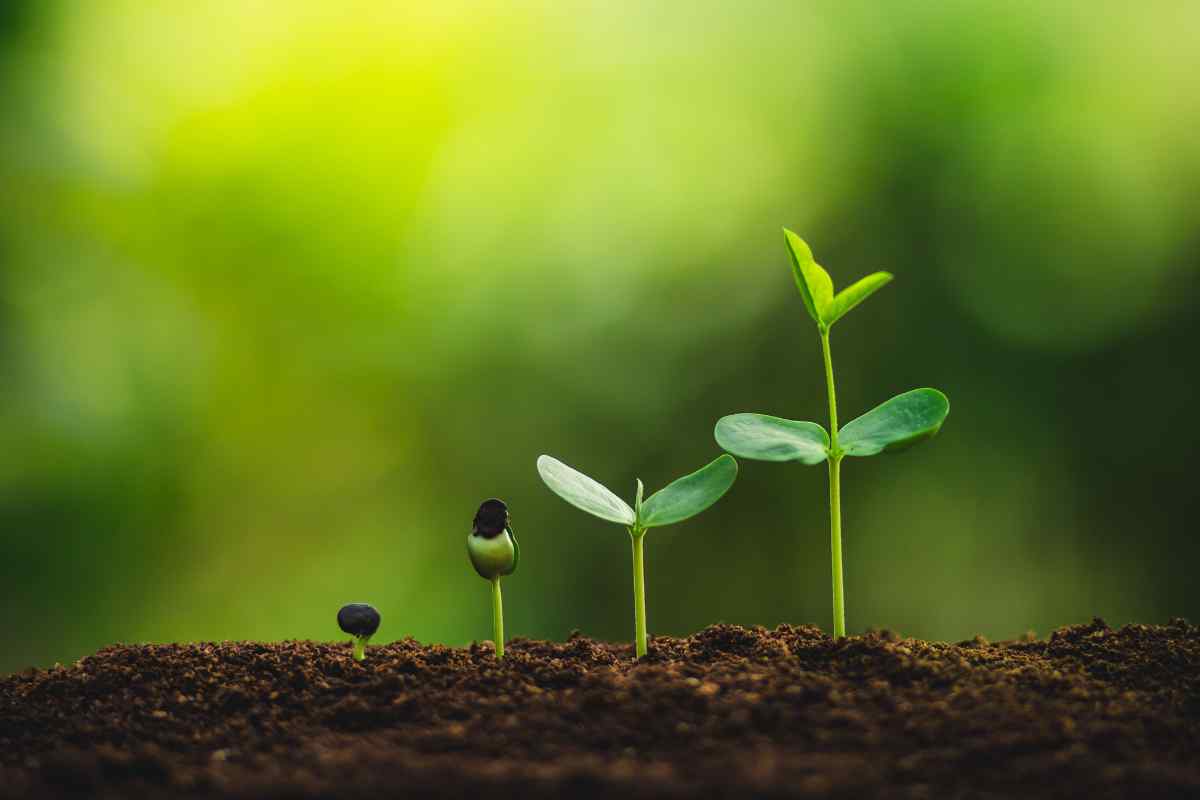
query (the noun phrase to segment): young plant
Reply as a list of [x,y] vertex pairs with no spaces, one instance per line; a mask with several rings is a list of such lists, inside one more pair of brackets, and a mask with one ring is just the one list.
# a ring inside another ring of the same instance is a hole
[[834,634],[836,639],[845,636],[845,616],[841,538],[840,463],[845,456],[863,457],[903,449],[937,433],[950,409],[946,396],[936,389],[922,388],[899,394],[839,429],[829,335],[834,323],[893,278],[889,272],[875,272],[835,294],[830,276],[814,259],[809,246],[795,233],[784,229],[792,260],[795,282],[808,312],[817,325],[823,357],[828,396],[830,427],[828,432],[818,423],[791,420],[759,414],[743,413],[722,417],[715,426],[715,439],[723,449],[740,457],[768,461],[798,461],[809,466],[828,461],[833,595]]
[[643,501],[643,483],[637,479],[635,503],[632,508],[603,485],[548,455],[541,455],[537,461],[537,468],[542,479],[551,490],[572,505],[601,519],[625,526],[630,534],[632,544],[636,655],[640,658],[647,653],[647,633],[643,554],[643,538],[648,529],[676,523],[697,515],[715,503],[732,486],[737,474],[737,462],[728,455],[723,455],[699,470],[675,481]]
[[520,549],[512,529],[507,506],[503,501],[494,498],[483,501],[474,517],[472,533],[467,536],[467,551],[472,564],[479,575],[492,584],[493,632],[497,660],[504,658],[503,604],[499,578],[514,573],[519,563]]
[[361,603],[353,603],[342,606],[337,615],[337,621],[341,630],[353,637],[353,656],[356,661],[362,661],[365,657],[365,645],[378,629],[381,619],[379,612],[372,605]]

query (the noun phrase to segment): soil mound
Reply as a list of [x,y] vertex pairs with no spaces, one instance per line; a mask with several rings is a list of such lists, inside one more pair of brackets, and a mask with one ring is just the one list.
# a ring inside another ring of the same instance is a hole
[[1200,629],[1179,619],[1166,626],[1132,625],[1116,630],[1097,620],[1059,630],[1046,641],[932,643],[881,632],[835,642],[814,626],[782,626],[772,631],[717,624],[685,639],[655,637],[648,657],[635,664],[630,645],[602,644],[576,634],[563,643],[514,639],[502,664],[495,662],[490,643],[459,649],[403,641],[369,648],[366,662],[353,662],[348,645],[307,642],[113,646],[68,667],[0,677],[0,798],[110,797],[381,798],[394,796],[569,797],[754,796],[934,798],[1200,797]]

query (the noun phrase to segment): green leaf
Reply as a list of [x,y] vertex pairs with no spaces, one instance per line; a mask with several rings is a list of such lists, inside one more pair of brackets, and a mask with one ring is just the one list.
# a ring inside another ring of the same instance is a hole
[[659,527],[682,521],[698,514],[711,506],[725,494],[734,482],[738,469],[736,460],[728,454],[723,454],[709,464],[695,472],[671,483],[645,500],[638,523],[641,528]]
[[920,388],[898,395],[848,423],[839,432],[839,448],[847,456],[867,456],[903,449],[937,433],[949,411],[949,402],[944,394],[933,388]]
[[837,293],[833,300],[826,324],[831,325],[868,297],[893,279],[893,275],[886,272],[876,272],[861,279],[850,286]]
[[635,499],[634,511],[636,516],[640,518],[643,506],[644,486],[641,480],[637,479],[636,481],[637,485]]
[[540,476],[549,488],[570,504],[595,516],[608,521],[625,525],[632,525],[636,518],[632,508],[608,489],[596,481],[548,455],[541,455],[536,462]]
[[809,465],[818,464],[826,460],[828,454],[829,436],[823,427],[813,422],[789,420],[766,415],[750,413],[740,413],[723,417],[717,422],[714,433],[717,443],[725,450],[739,457],[767,461],[797,461]]
[[833,300],[833,286],[831,278],[825,270],[815,262],[809,246],[795,233],[785,228],[784,232],[792,259],[794,279],[807,309],[819,327],[827,327],[826,319]]

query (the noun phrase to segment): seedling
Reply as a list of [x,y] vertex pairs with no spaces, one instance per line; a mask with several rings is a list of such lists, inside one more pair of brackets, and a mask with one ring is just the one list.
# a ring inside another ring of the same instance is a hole
[[841,541],[840,464],[844,456],[863,457],[903,449],[937,433],[950,409],[946,396],[936,389],[922,388],[904,392],[838,429],[835,388],[828,333],[835,322],[892,279],[891,273],[877,272],[863,278],[834,295],[831,277],[814,259],[809,246],[795,233],[784,229],[793,265],[794,279],[808,313],[817,325],[824,362],[830,421],[829,433],[818,423],[791,420],[759,414],[743,413],[722,417],[715,426],[715,439],[722,448],[740,457],[768,461],[798,461],[809,466],[828,461],[833,595],[834,636],[845,637],[845,614]]
[[356,661],[362,661],[365,657],[365,645],[378,629],[381,619],[379,612],[372,605],[361,603],[353,603],[343,606],[339,611],[337,617],[338,624],[342,631],[349,634],[353,637],[353,656]]
[[643,555],[643,538],[648,528],[664,526],[685,520],[707,509],[729,490],[737,475],[737,462],[728,455],[723,455],[699,470],[675,481],[643,501],[643,483],[637,479],[635,503],[632,508],[603,485],[548,455],[541,455],[537,461],[539,474],[550,489],[572,505],[601,519],[626,526],[631,537],[632,545],[636,648],[637,658],[647,653],[647,634]]
[[514,573],[519,562],[520,550],[512,529],[507,507],[503,501],[495,498],[483,501],[475,515],[472,533],[467,536],[467,550],[472,564],[479,575],[492,584],[493,632],[497,659],[504,659],[504,647],[503,609],[500,577]]

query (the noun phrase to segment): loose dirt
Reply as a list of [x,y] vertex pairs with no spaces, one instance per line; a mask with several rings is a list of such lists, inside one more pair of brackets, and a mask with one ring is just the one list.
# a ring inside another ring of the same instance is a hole
[[1045,641],[932,643],[880,632],[835,642],[813,626],[782,626],[773,631],[717,624],[685,639],[654,638],[649,656],[636,664],[629,645],[602,644],[577,635],[562,643],[513,639],[504,663],[496,663],[490,643],[459,649],[403,641],[371,648],[364,664],[351,660],[349,645],[306,642],[112,646],[71,666],[0,677],[0,798],[113,797],[366,798],[446,796],[523,797],[798,796],[864,798],[1200,798],[1200,629],[1177,619],[1166,626],[1132,625],[1115,630],[1097,621],[1059,630]]

